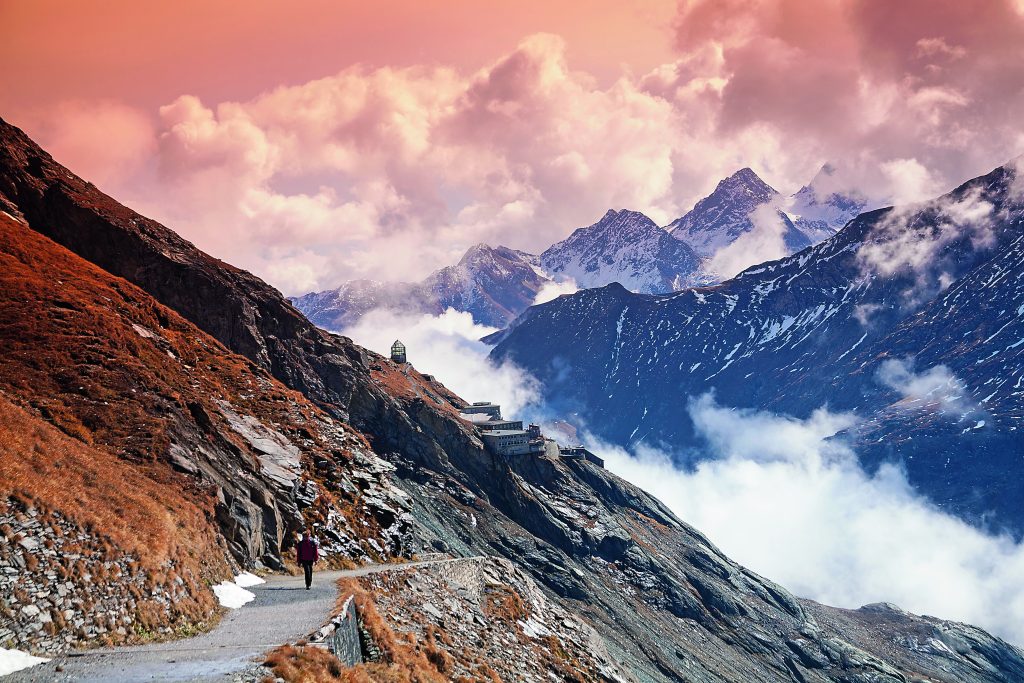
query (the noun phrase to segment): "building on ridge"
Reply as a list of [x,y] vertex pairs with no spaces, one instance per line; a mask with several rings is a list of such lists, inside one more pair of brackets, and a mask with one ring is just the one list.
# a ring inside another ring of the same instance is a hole
[[[502,420],[500,405],[493,404],[487,401],[477,402],[459,409],[460,414],[464,416],[486,416],[491,420]],[[479,422],[480,420],[469,417],[469,420],[473,422]]]
[[391,360],[396,363],[403,364],[407,362],[406,349],[405,345],[399,340],[395,340],[391,347]]
[[560,447],[559,452],[561,457],[567,459],[575,459],[586,460],[600,467],[604,468],[604,460],[581,445]]

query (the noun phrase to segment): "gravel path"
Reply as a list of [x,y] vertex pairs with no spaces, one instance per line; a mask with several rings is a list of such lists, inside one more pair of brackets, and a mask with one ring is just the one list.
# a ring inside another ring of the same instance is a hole
[[192,638],[142,646],[88,651],[57,657],[50,662],[2,678],[6,682],[76,681],[81,683],[219,681],[239,680],[239,674],[260,661],[266,652],[280,645],[306,637],[328,621],[334,609],[338,594],[336,582],[340,578],[403,569],[433,562],[367,566],[352,570],[316,572],[311,590],[305,590],[302,577],[270,575],[266,583],[249,588],[257,598],[240,609],[228,611],[216,628],[209,632]]

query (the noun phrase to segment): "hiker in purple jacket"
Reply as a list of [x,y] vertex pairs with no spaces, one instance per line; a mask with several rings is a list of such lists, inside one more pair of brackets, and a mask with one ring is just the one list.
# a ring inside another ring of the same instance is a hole
[[307,591],[311,587],[313,568],[314,563],[318,560],[319,556],[317,544],[312,540],[310,532],[308,530],[304,532],[302,540],[297,544],[296,551],[297,562],[303,567],[305,580],[305,584]]

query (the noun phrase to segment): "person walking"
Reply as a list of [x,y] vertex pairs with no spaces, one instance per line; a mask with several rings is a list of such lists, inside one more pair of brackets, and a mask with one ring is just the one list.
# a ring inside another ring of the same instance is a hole
[[306,589],[309,590],[311,586],[314,563],[319,559],[318,547],[316,543],[312,538],[310,532],[306,530],[301,541],[297,544],[296,551],[297,562],[303,567]]

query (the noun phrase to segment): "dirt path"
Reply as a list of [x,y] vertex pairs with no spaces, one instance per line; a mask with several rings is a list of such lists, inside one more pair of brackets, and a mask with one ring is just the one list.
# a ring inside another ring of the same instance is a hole
[[256,594],[256,599],[239,609],[228,611],[215,630],[192,638],[143,646],[88,651],[54,658],[51,662],[12,674],[2,680],[16,682],[65,681],[88,682],[140,682],[231,681],[235,676],[260,659],[270,649],[308,636],[328,620],[334,609],[338,593],[336,584],[338,579],[406,568],[451,560],[432,561],[390,565],[374,565],[346,571],[316,572],[312,590],[305,590],[302,577],[270,576],[266,583],[247,589]]

